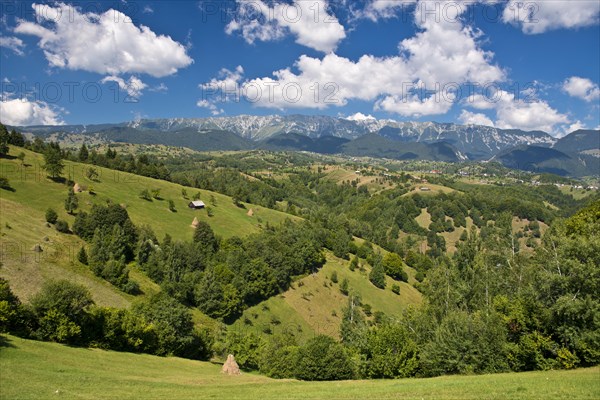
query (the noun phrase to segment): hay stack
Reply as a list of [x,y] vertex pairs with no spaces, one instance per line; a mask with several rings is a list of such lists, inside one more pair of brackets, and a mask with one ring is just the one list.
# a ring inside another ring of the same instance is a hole
[[223,366],[221,372],[225,374],[232,375],[240,375],[241,373],[238,365],[233,355],[229,354],[226,361]]
[[83,192],[83,188],[77,183],[75,183],[73,187],[73,191],[76,193],[80,193]]
[[38,252],[38,253],[43,251],[41,245],[39,244],[35,244],[37,245],[33,246],[32,251],[37,252]]
[[254,213],[253,209],[249,209],[247,213],[248,216],[252,217],[254,214]]
[[191,225],[193,228],[197,228],[198,224],[199,226],[199,221],[196,216],[195,218],[194,216],[194,218]]

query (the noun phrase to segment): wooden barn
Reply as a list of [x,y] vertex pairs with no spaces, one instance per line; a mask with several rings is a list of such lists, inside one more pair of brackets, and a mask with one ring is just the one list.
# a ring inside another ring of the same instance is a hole
[[201,209],[205,208],[205,204],[203,201],[199,200],[193,200],[195,201],[191,201],[188,205],[189,208],[196,209]]

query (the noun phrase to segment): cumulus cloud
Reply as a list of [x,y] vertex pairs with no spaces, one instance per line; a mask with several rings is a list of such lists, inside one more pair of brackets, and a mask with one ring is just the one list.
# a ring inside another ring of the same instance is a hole
[[59,111],[54,108],[45,102],[41,101],[33,101],[26,99],[12,99],[7,96],[3,96],[4,97],[0,102],[0,119],[3,124],[19,126],[38,125],[64,125],[64,122],[60,116]]
[[589,102],[596,100],[600,98],[600,89],[598,85],[594,83],[589,79],[573,76],[567,79],[566,79],[562,86],[563,90],[571,96],[579,98]]
[[561,0],[525,2],[518,0],[510,0],[504,9],[502,17],[503,21],[512,24],[521,28],[524,33],[529,34],[539,34],[547,31],[564,28],[569,29],[578,28],[598,24],[600,15],[600,3],[596,0],[581,0],[575,1]]
[[497,120],[495,125],[500,128],[507,129],[539,130],[554,134],[559,133],[557,129],[559,124],[565,124],[570,122],[568,116],[560,113],[554,109],[545,101],[537,99],[527,101],[517,98],[514,94],[504,91],[500,91],[494,97]]
[[25,45],[21,39],[14,37],[0,36],[0,47],[4,47],[11,50],[16,54],[20,56],[24,55],[23,49]]
[[187,54],[185,46],[164,35],[158,35],[144,25],[136,26],[124,13],[111,9],[101,14],[91,13],[84,13],[78,8],[63,3],[59,3],[53,6],[34,4],[32,5],[37,22],[19,20],[14,33],[36,36],[40,39],[38,45],[43,51],[51,67],[88,71],[106,75],[115,76],[126,73],[137,74],[143,73],[156,77],[161,77],[174,74],[181,68],[189,66],[193,61]]
[[244,39],[251,44],[257,41],[271,41],[281,39],[289,33],[295,37],[298,44],[326,53],[330,52],[336,49],[339,42],[346,37],[345,30],[338,20],[336,16],[329,12],[327,0],[295,0],[290,4],[276,1],[271,7],[260,0],[237,0],[238,11],[236,17],[225,27],[225,33],[230,34],[239,31]]
[[457,21],[453,23],[437,22],[433,19],[418,21],[421,30],[414,36],[399,43],[399,54],[387,57],[376,57],[372,55],[363,55],[356,61],[331,53],[319,58],[301,55],[292,67],[274,71],[272,75],[244,81],[242,93],[257,106],[277,109],[296,108],[324,109],[331,106],[342,106],[351,100],[374,101],[378,109],[406,116],[420,116],[442,114],[448,111],[452,106],[458,86],[468,82],[488,83],[505,79],[504,71],[492,63],[493,53],[482,50],[478,43],[479,33]]
[[493,127],[494,125],[493,121],[484,114],[482,113],[474,113],[466,110],[462,110],[460,115],[458,119],[462,124],[469,125],[478,125],[489,126]]

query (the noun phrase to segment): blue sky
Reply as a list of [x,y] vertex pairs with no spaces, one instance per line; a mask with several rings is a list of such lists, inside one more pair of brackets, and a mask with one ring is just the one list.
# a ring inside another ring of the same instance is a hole
[[320,114],[345,117],[468,123],[529,130],[540,129],[559,136],[579,128],[599,129],[600,123],[600,4],[597,0],[520,2],[487,0],[468,1],[375,0],[363,1],[335,0],[140,1],[16,2],[0,1],[0,79],[2,87],[0,118],[3,123],[19,125],[46,124],[84,124],[125,121],[142,118],[201,117],[246,114]]

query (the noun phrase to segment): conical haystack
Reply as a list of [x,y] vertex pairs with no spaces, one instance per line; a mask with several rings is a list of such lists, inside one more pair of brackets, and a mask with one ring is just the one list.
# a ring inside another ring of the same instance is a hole
[[241,373],[238,365],[233,355],[229,354],[226,361],[223,366],[221,372],[230,375],[240,375]]
[[199,225],[199,221],[196,216],[193,220],[191,226],[195,228]]
[[73,187],[73,191],[76,193],[80,193],[83,192],[83,188],[77,183],[75,183]]
[[248,216],[252,217],[254,214],[254,213],[253,209],[249,209],[247,213]]
[[43,251],[41,245],[39,244],[37,244],[33,246],[32,251],[37,252],[41,252]]

